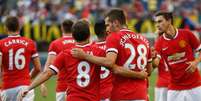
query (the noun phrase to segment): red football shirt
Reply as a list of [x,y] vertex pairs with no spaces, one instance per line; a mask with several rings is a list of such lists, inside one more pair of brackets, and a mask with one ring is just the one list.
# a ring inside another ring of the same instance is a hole
[[[161,59],[158,66],[158,75],[156,83],[157,81],[156,86],[157,87],[168,87],[168,86],[170,82],[170,74],[168,69],[168,65],[167,64],[163,58],[161,58]],[[157,45],[161,45],[160,44],[156,39],[155,46],[154,45],[155,49],[159,46]]]
[[[73,36],[64,36],[61,38],[57,39],[51,43],[48,50],[48,54],[54,55],[58,55],[61,51],[66,49],[70,47],[70,46],[74,44],[75,41],[74,40],[72,37]],[[58,73],[57,84],[56,91],[58,92],[62,92],[66,91],[67,87],[67,81],[66,83],[67,79],[66,81],[67,76],[66,78],[67,75],[65,71],[66,70],[62,70],[62,71]]]
[[19,35],[15,36],[9,36],[6,38],[1,40],[0,43],[0,55],[2,55],[2,64],[3,82],[3,89],[13,88],[14,87],[22,85],[29,85],[30,83],[30,77],[29,72],[30,63],[31,59],[38,56],[38,55],[35,44],[32,40],[24,37],[20,37]]
[[[110,98],[113,85],[112,84],[112,74],[110,70],[109,70],[105,67],[101,67],[101,71],[100,78],[101,76],[100,87],[100,98],[103,99]],[[106,42],[105,41],[103,42],[96,42],[96,45],[100,48],[104,50],[106,50]]]
[[[68,82],[67,95],[68,93],[67,100],[65,101],[99,101],[100,99],[100,67],[87,61],[77,59],[71,56],[71,48],[64,51],[63,51],[57,56],[55,61],[54,61],[53,65],[50,66],[50,68],[57,72],[62,71],[63,67],[64,68],[67,70],[66,73],[68,75],[67,84]],[[77,47],[81,48],[86,52],[93,55],[100,56],[104,56],[104,50],[102,50],[97,47],[96,47],[91,43],[83,46],[78,45],[71,47],[73,48]]]
[[[116,64],[130,69],[134,71],[140,71],[146,68],[148,62],[151,62],[151,53],[149,43],[147,39],[141,35],[135,33],[129,30],[125,29],[124,29],[119,32],[115,33],[112,33],[107,37],[106,44],[107,47],[106,52],[114,52],[118,55],[117,58]],[[114,78],[112,94],[111,97],[114,100],[142,100],[146,100],[147,94],[147,82],[146,80],[136,79],[127,78],[117,75],[113,75]]]
[[190,89],[201,85],[201,78],[198,69],[193,73],[188,73],[185,71],[188,66],[187,62],[192,61],[196,58],[194,58],[194,53],[196,50],[200,50],[201,48],[200,42],[198,40],[190,31],[186,30],[179,29],[176,34],[174,38],[172,39],[167,38],[164,34],[158,40],[160,44],[156,47],[156,51],[160,54],[160,56],[164,58],[164,59],[168,65],[169,71],[170,71],[171,79],[169,87],[169,89],[177,90]]

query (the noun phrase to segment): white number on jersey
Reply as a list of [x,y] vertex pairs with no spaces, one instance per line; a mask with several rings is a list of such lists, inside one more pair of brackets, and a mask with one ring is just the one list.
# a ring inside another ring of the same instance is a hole
[[90,83],[90,77],[88,73],[90,72],[90,66],[88,62],[84,61],[83,61],[79,63],[77,68],[78,70],[77,80],[77,84],[81,87],[85,87],[89,85],[88,84]]
[[[137,46],[137,53],[140,55],[137,57],[137,67],[141,70],[143,70],[147,64],[147,57],[146,59],[147,52],[147,48],[142,44],[141,44]],[[131,64],[135,58],[136,56],[136,52],[134,47],[132,47],[134,46],[128,43],[127,43],[124,45],[126,46],[124,47],[129,49],[131,53],[129,58],[127,60],[124,65],[124,67],[126,67],[130,69],[135,69],[136,65],[136,64]]]
[[[9,70],[13,70],[13,66],[14,68],[13,63],[17,69],[20,70],[24,68],[25,66],[25,60],[26,60],[24,55],[23,54],[25,50],[24,48],[21,48],[17,50],[15,54],[15,56],[13,50],[14,49],[9,49]],[[13,62],[14,59],[14,64]]]
[[104,79],[108,77],[110,73],[110,71],[105,67],[101,66],[101,72],[105,72],[104,73],[100,75],[101,79]]

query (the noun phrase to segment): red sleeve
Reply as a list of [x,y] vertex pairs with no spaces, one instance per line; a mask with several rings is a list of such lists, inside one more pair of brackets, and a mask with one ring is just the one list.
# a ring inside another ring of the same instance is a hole
[[58,55],[58,51],[57,46],[54,40],[50,45],[48,50],[48,54],[51,55]]
[[107,37],[106,42],[106,52],[113,52],[118,53],[118,49],[119,43],[117,42],[120,42],[118,37],[116,33],[113,33]]
[[2,50],[2,41],[0,41],[0,56],[2,56],[3,55]]
[[[187,38],[189,38],[189,42],[192,48],[197,51],[201,49],[201,47],[200,42],[194,34],[190,31],[186,31],[187,35]],[[185,33],[184,32],[184,34],[185,34]]]
[[64,67],[65,60],[65,56],[64,52],[60,52],[59,55],[57,55],[55,60],[54,60],[53,64],[48,67],[53,70],[57,73]]
[[38,57],[39,55],[37,51],[36,44],[35,42],[31,41],[30,43],[30,47],[32,58]]
[[155,49],[157,53],[157,56],[161,58],[161,54],[162,56],[161,52],[160,39],[159,37],[158,39],[156,39],[154,46]]
[[151,49],[149,45],[147,52],[148,50],[148,61],[149,63],[152,62]]

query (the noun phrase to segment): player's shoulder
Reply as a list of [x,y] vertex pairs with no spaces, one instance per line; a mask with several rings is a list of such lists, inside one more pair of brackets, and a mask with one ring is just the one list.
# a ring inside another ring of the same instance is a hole
[[35,43],[35,41],[29,38],[21,36],[21,37],[18,38],[21,39],[22,39],[31,43]]
[[186,35],[187,34],[192,34],[192,32],[188,29],[177,29],[177,32],[180,34]]
[[60,43],[62,40],[62,38],[58,38],[54,40],[49,44],[53,44]]

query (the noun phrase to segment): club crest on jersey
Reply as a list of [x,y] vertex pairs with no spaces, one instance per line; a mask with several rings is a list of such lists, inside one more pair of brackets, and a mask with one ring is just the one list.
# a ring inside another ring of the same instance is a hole
[[179,41],[179,45],[181,48],[185,48],[187,44],[186,41],[182,40]]

